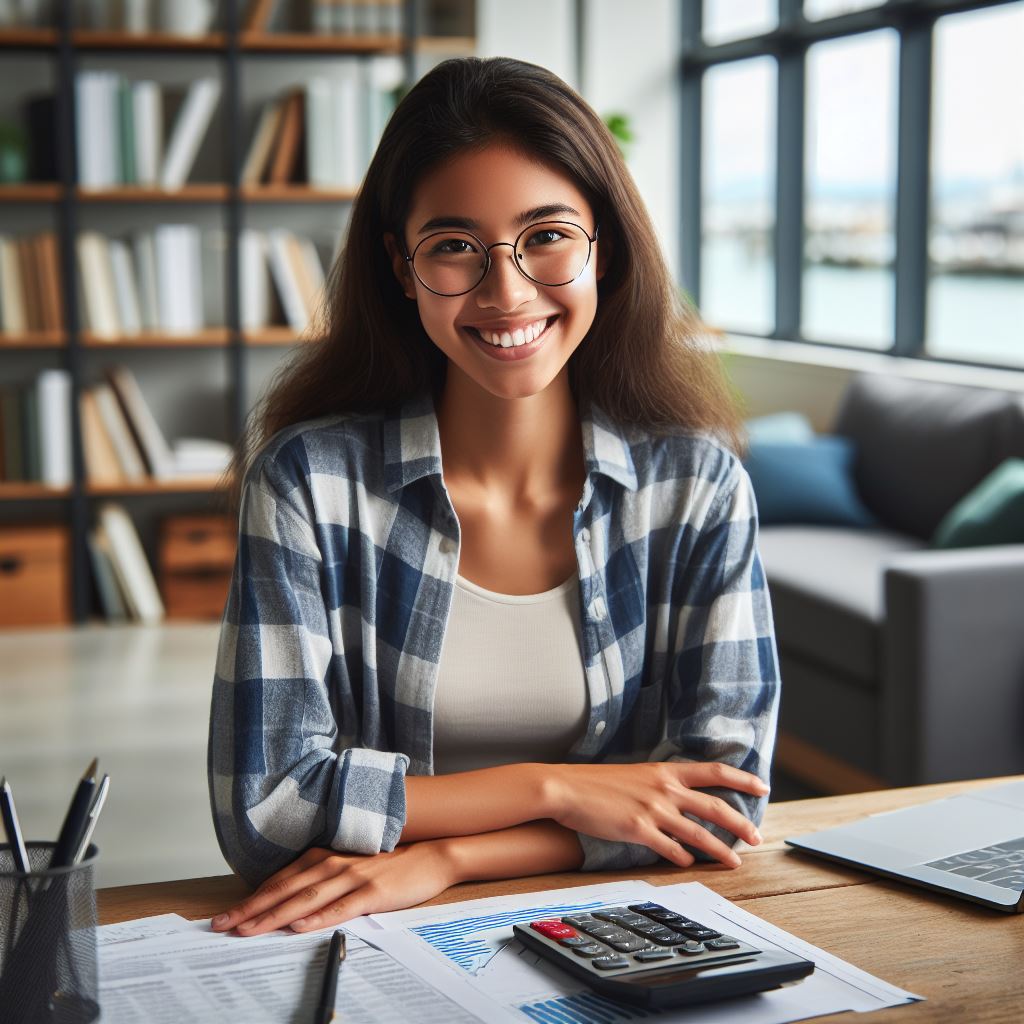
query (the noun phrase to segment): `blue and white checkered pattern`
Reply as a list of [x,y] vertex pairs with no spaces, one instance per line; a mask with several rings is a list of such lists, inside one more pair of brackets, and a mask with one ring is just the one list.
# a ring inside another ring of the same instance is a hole
[[[246,478],[242,499],[238,553],[221,635],[212,699],[208,770],[216,832],[228,863],[255,884],[313,844],[367,855],[395,848],[405,822],[405,773],[432,774],[432,699],[459,560],[459,523],[443,481],[440,443],[433,400],[427,395],[385,412],[327,417],[286,428],[261,451]],[[583,405],[580,416],[588,477],[572,520],[582,606],[582,652],[590,705],[589,722],[567,757],[572,762],[723,761],[768,779],[777,715],[779,677],[769,601],[756,545],[756,512],[748,478],[736,457],[707,437],[683,432],[659,439],[638,428],[618,428],[596,405]],[[658,859],[648,848],[581,836],[586,869],[640,866]],[[719,794],[757,823],[765,802],[727,789]],[[730,845],[732,834],[710,827]]]

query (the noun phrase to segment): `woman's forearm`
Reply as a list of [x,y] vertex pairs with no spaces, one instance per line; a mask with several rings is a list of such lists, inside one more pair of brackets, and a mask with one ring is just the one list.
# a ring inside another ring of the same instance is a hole
[[538,763],[522,763],[438,776],[406,776],[406,821],[400,841],[404,843],[440,838],[489,833],[552,816],[551,784],[552,766]]
[[513,827],[475,835],[466,835],[444,840],[456,882],[480,881],[575,870],[583,864],[584,855],[575,832],[549,820],[531,822]]

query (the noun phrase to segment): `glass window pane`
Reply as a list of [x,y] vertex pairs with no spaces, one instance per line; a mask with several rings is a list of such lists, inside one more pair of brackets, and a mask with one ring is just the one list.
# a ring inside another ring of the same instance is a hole
[[809,340],[840,342],[884,350],[892,345],[894,313],[894,230],[898,37],[895,31],[887,29],[815,44],[808,51],[806,78],[807,112],[805,180],[805,230],[802,335]]
[[931,218],[929,241],[930,270],[927,311],[926,348],[931,355],[1024,367],[1024,61],[1024,2],[1002,7],[945,17],[937,21],[934,38],[932,135]]
[[773,238],[775,211],[775,147],[776,63],[772,57],[761,57],[711,67],[703,79],[701,312],[709,324],[743,332],[767,334],[774,328],[774,269]]
[[880,6],[883,0],[804,0],[803,11],[805,18],[815,21],[842,15],[869,8]]
[[737,39],[747,38],[773,30],[777,25],[777,0],[704,0],[702,20],[702,37],[708,45],[716,45]]

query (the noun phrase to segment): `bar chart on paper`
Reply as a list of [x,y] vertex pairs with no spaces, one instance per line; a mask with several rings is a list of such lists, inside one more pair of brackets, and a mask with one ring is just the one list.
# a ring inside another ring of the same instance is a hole
[[574,995],[521,1004],[517,1008],[530,1020],[545,1024],[609,1024],[620,1021],[637,1020],[654,1016],[651,1012],[638,1007],[628,1006],[608,999],[596,993],[582,992]]

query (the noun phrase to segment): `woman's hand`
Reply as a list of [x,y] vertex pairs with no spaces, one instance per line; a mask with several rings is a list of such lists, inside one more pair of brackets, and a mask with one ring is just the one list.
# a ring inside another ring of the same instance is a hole
[[758,777],[725,764],[694,762],[654,762],[638,764],[549,765],[547,802],[549,815],[566,828],[599,838],[642,844],[681,867],[689,867],[695,858],[678,844],[683,841],[733,868],[741,864],[738,855],[706,829],[684,815],[684,811],[722,827],[751,845],[758,845],[762,838],[753,823],[720,798],[697,791],[692,787],[726,787],[760,797],[768,794],[768,788]]
[[219,932],[235,928],[243,936],[257,935],[285,927],[298,931],[311,931],[365,914],[404,909],[433,897],[459,880],[445,840],[421,842],[398,847],[395,851],[371,856],[342,854],[320,847],[310,848],[293,862],[266,880],[250,897],[213,919],[212,929]]

